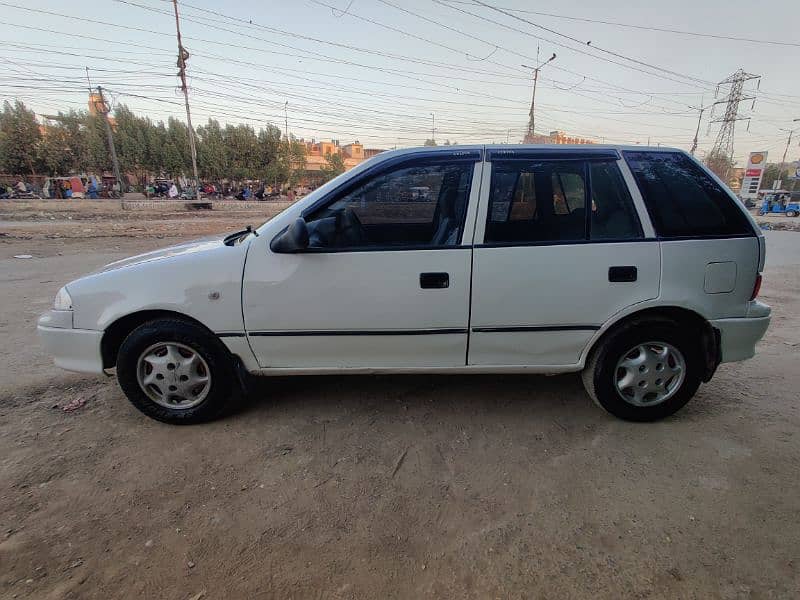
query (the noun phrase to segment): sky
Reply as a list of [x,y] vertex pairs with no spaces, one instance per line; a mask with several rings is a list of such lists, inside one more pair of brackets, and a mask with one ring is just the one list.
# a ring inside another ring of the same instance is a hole
[[[771,161],[781,160],[790,128],[798,129],[786,160],[800,159],[800,80],[800,37],[793,32],[800,20],[800,3],[790,0],[771,2],[676,0],[667,3],[563,0],[553,3],[519,0],[346,0],[241,1],[179,0],[184,45],[189,52],[188,75],[193,122],[196,127],[213,117],[223,123],[248,123],[257,129],[271,123],[302,139],[338,139],[343,144],[358,140],[367,147],[386,148],[420,145],[433,134],[438,143],[520,143],[526,130],[532,90],[532,68],[557,55],[540,70],[536,96],[536,132],[557,130],[603,143],[668,145],[689,150],[697,126],[700,106],[713,106],[728,90],[715,85],[741,68],[762,78],[746,83],[745,92],[756,99],[741,103],[735,138],[735,157],[741,166],[750,151],[769,151]],[[175,24],[171,0],[0,0],[0,83],[0,100],[20,99],[41,115],[87,107],[87,72],[92,86],[103,85],[112,101],[157,120],[186,117],[177,77]],[[724,104],[705,111],[700,125],[698,154],[701,158],[713,146]]]

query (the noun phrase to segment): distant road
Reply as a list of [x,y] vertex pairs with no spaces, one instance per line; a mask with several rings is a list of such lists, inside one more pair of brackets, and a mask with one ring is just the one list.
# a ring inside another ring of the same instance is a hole
[[765,231],[767,251],[766,263],[768,267],[776,267],[800,264],[800,232],[788,231]]

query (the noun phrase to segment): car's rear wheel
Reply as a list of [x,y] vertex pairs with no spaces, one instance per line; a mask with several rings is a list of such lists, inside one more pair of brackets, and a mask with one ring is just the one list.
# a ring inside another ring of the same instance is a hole
[[657,320],[631,323],[610,334],[591,355],[582,375],[585,388],[596,403],[619,418],[632,421],[653,421],[669,416],[684,406],[694,395],[701,381],[701,357],[699,340],[695,339],[694,333],[674,322]]
[[793,210],[790,210],[786,212],[786,215],[789,217],[797,217],[799,213],[798,212]]
[[230,403],[238,388],[232,360],[226,348],[215,336],[196,324],[178,319],[158,319],[140,325],[124,339],[117,357],[117,376],[123,391],[135,407],[153,419],[176,424],[191,424],[210,420],[220,415]]

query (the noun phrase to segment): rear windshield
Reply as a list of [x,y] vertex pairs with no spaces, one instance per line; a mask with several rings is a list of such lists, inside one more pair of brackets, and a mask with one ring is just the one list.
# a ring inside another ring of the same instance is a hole
[[662,238],[754,235],[750,222],[736,201],[690,158],[681,153],[628,151],[623,154],[633,173],[658,236]]

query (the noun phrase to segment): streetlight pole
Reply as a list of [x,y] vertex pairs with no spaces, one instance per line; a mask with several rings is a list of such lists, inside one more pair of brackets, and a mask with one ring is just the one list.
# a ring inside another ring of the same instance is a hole
[[703,107],[701,101],[701,106],[697,107],[689,106],[690,109],[699,111],[699,114],[696,131],[694,137],[692,147],[689,154],[694,155],[698,145],[698,140],[699,132],[703,114],[709,107],[707,106]]
[[[787,143],[783,154],[778,176],[778,180],[782,180],[784,167],[786,163],[786,157],[792,140],[793,134],[798,129],[796,128],[788,130],[780,129],[783,131],[787,131],[788,133]],[[792,120],[794,122],[800,121],[800,118]]]
[[435,143],[435,115],[434,113],[430,113],[432,118],[431,141]]
[[529,120],[528,129],[526,137],[526,141],[530,141],[535,133],[535,99],[539,73],[542,68],[556,58],[556,54],[554,52],[551,57],[537,66],[538,67],[532,67],[523,64],[522,67],[534,70],[533,71],[533,88],[531,104],[529,115]]

